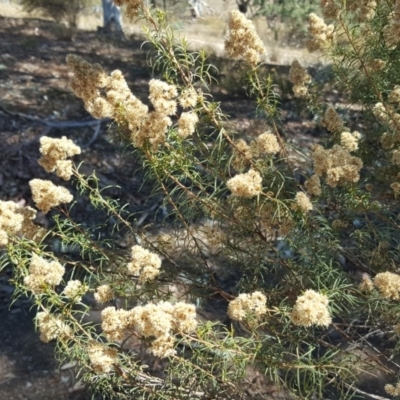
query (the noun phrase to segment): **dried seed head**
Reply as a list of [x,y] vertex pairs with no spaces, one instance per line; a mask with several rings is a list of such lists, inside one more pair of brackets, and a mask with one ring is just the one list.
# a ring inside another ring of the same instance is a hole
[[245,17],[244,14],[237,10],[233,10],[230,15],[229,22],[229,35],[225,42],[225,49],[229,57],[236,59],[239,58],[243,58],[252,66],[256,66],[260,59],[260,55],[266,53],[266,49],[263,42],[258,35],[252,22]]
[[304,294],[298,297],[290,317],[292,322],[296,325],[307,326],[315,325],[326,326],[330,324],[332,319],[327,306],[329,302],[328,297],[313,290],[309,289],[304,292]]

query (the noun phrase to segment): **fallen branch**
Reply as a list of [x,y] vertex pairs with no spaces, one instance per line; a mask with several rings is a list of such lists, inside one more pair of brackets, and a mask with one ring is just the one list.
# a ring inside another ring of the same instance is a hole
[[0,110],[9,115],[25,119],[36,122],[42,125],[46,126],[45,135],[53,128],[62,129],[71,128],[94,127],[94,132],[93,136],[87,144],[82,147],[87,147],[91,145],[96,139],[100,131],[100,125],[105,122],[110,122],[112,119],[107,118],[95,120],[83,121],[52,121],[33,116],[23,113],[10,111],[0,105]]
[[373,399],[378,400],[392,400],[390,399],[382,396],[376,395],[366,392],[351,385],[344,383],[344,384],[347,388],[355,391],[360,394],[365,395]]
[[68,128],[77,127],[96,126],[102,123],[111,121],[111,119],[107,118],[97,120],[81,121],[50,121],[26,114],[17,112],[13,112],[8,110],[0,105],[0,109],[7,114],[15,116],[37,122],[43,125],[53,128]]

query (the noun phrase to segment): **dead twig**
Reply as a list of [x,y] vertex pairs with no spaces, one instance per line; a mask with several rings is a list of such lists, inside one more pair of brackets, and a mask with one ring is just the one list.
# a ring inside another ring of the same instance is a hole
[[344,383],[344,384],[347,388],[355,391],[360,394],[365,395],[366,395],[371,398],[377,400],[390,400],[389,398],[369,393],[357,388],[352,385]]
[[96,140],[98,136],[100,131],[100,127],[102,123],[112,121],[108,118],[91,120],[87,121],[54,121],[43,119],[38,117],[23,113],[18,112],[14,112],[7,110],[4,106],[0,105],[0,110],[9,115],[33,121],[45,126],[44,135],[48,134],[52,128],[61,129],[69,128],[73,128],[94,127],[94,133],[92,137],[87,144],[81,147],[88,147]]

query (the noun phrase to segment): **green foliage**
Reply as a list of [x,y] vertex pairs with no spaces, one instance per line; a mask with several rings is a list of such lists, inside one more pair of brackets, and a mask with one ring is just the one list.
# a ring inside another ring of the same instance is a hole
[[26,11],[30,13],[35,12],[53,19],[57,22],[66,22],[69,28],[72,30],[76,29],[79,16],[87,6],[91,4],[91,0],[70,0],[66,1],[62,0],[21,0],[21,4]]
[[303,42],[306,36],[307,28],[306,19],[311,12],[318,13],[319,11],[319,1],[315,0],[254,0],[253,3],[256,8],[256,15],[265,17],[269,27],[274,32],[275,40],[289,43],[290,44],[297,45]]

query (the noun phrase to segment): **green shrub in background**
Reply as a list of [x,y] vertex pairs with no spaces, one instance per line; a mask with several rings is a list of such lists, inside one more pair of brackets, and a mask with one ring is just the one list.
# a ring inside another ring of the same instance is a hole
[[[247,78],[248,92],[256,100],[258,117],[269,128],[251,137],[240,137],[227,128],[229,120],[207,90],[214,73],[204,54],[188,52],[186,40],[176,36],[160,10],[149,11],[140,0],[117,1],[126,5],[129,18],[140,17],[148,22],[147,39],[153,47],[153,67],[163,78],[149,81],[149,104],[144,104],[130,91],[120,70],[109,73],[73,54],[67,60],[74,77],[70,86],[94,117],[114,119],[114,139],[142,160],[147,178],[154,181],[174,222],[156,234],[145,227],[140,230],[123,206],[99,189],[96,175],[84,176],[70,159],[81,150],[68,139],[40,138],[41,166],[66,180],[73,178],[78,187],[74,193],[47,180],[35,179],[30,183],[35,206],[45,214],[53,209],[54,228],[45,232],[33,223],[36,210],[5,201],[0,203],[0,243],[6,249],[2,265],[13,265],[17,293],[29,293],[37,306],[37,323],[43,341],[57,340],[57,357],[77,362],[81,379],[107,399],[203,399],[243,398],[250,369],[276,384],[296,398],[347,399],[370,394],[380,399],[400,395],[398,354],[400,339],[399,210],[400,74],[400,1],[321,2],[322,14],[329,24],[315,14],[309,15],[310,51],[320,50],[334,62],[334,84],[363,110],[356,131],[344,109],[326,102],[314,80],[296,60],[290,72],[294,95],[300,98],[329,137],[309,154],[287,146],[281,133],[279,98],[270,79],[259,73],[260,57],[266,50],[248,19],[235,10],[230,17],[226,51],[231,58],[243,57],[250,67]],[[114,232],[105,239],[72,218],[67,205],[81,195],[88,196],[94,208],[103,211]],[[89,296],[105,304],[100,326],[87,318]],[[149,355],[143,356],[143,348],[154,358],[164,359],[165,375],[155,378],[148,369]],[[130,251],[123,252],[112,237],[118,232],[132,239]],[[51,252],[53,240],[61,241],[63,249],[79,248],[79,253]]]
[[65,22],[69,31],[69,35],[72,37],[76,32],[78,19],[79,17],[86,7],[92,4],[92,0],[70,0],[66,1],[60,0],[21,0],[20,4],[23,6],[24,10],[30,13],[36,13],[53,19],[58,23]]
[[262,16],[266,19],[268,26],[274,34],[275,41],[284,42],[293,45],[299,45],[304,41],[307,33],[307,27],[304,22],[310,13],[318,13],[320,10],[319,5],[319,1],[315,0],[258,0],[254,0],[253,4],[255,7],[257,16]]

